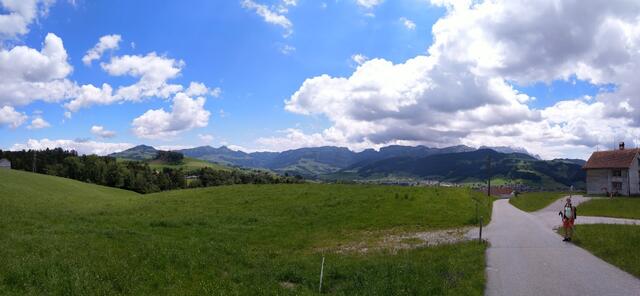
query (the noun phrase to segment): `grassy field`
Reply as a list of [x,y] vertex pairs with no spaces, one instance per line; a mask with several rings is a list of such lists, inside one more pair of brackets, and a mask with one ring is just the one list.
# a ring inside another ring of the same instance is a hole
[[531,212],[539,210],[544,208],[552,203],[558,199],[568,195],[568,193],[564,192],[530,192],[521,194],[517,197],[511,198],[509,201],[511,204],[520,209],[527,212]]
[[612,264],[640,278],[640,257],[637,252],[637,248],[640,243],[640,226],[628,225],[612,225],[596,224],[594,225],[579,225],[573,240],[576,245],[586,249],[595,255]]
[[219,170],[230,170],[229,167],[210,162],[202,160],[191,158],[187,158],[185,157],[182,162],[183,163],[177,164],[171,164],[158,160],[153,160],[148,162],[150,167],[158,169],[165,168],[181,168],[187,171],[196,170],[201,168],[208,167]]
[[246,185],[171,191],[145,195],[55,177],[0,169],[0,295],[103,295],[118,294],[141,295],[309,295],[317,293],[320,264],[323,253],[326,257],[323,292],[338,295],[384,295],[399,294],[422,295],[480,295],[484,292],[485,245],[475,242],[400,251],[380,250],[365,253],[345,251],[344,246],[382,240],[386,235],[464,226],[475,222],[475,204],[471,197],[482,199],[480,214],[490,218],[490,203],[479,194],[465,189],[455,189],[377,186],[300,184],[294,185]]
[[616,197],[612,199],[605,198],[601,199],[593,199],[579,205],[578,208],[578,214],[586,216],[597,216],[610,217],[623,218],[640,219],[640,198],[628,198]]

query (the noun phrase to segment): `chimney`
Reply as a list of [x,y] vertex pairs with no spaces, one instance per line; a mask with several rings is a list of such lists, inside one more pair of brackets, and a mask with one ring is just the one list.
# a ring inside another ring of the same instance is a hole
[[619,150],[624,150],[625,148],[625,144],[624,142],[620,142],[619,145]]

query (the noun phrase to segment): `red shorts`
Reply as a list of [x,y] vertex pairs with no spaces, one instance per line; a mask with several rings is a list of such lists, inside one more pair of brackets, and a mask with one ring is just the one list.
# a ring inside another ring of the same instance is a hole
[[572,228],[574,225],[574,219],[563,219],[563,227],[566,228]]

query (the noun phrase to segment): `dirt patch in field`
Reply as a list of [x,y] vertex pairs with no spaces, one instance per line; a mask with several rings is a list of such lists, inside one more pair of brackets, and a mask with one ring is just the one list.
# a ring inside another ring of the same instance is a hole
[[475,227],[465,227],[460,228],[419,232],[408,232],[397,234],[386,234],[377,239],[348,244],[344,244],[330,250],[339,253],[365,253],[373,251],[389,251],[395,254],[400,250],[421,248],[426,247],[457,243],[472,240]]
[[297,285],[297,284],[289,282],[284,281],[279,283],[281,287],[285,288],[286,289],[295,289]]

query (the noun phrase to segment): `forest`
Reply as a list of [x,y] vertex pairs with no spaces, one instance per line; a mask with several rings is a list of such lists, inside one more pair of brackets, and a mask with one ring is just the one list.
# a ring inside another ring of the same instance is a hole
[[[210,168],[202,168],[190,171],[186,171],[180,168],[171,168],[153,169],[146,162],[136,161],[119,160],[113,157],[92,155],[79,155],[76,151],[57,148],[42,150],[0,151],[0,158],[5,158],[11,161],[12,169],[22,170],[68,178],[90,183],[129,190],[141,193],[149,193],[167,190],[237,184],[263,184],[296,183],[303,182],[300,177],[281,176],[267,171],[234,169],[230,170],[217,170]],[[183,158],[181,153],[162,151],[156,159],[165,159],[171,162],[176,162]]]

